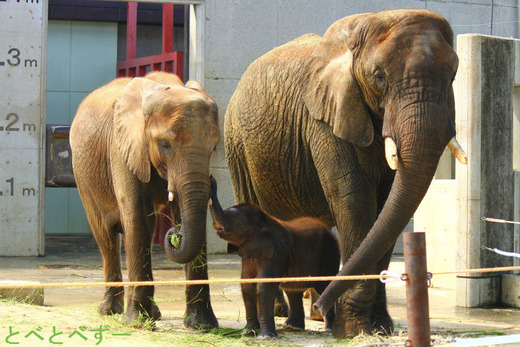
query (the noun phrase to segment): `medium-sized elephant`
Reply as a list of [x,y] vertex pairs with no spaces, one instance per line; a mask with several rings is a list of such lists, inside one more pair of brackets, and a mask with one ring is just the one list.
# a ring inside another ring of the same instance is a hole
[[[453,47],[453,32],[448,22],[438,14],[424,10],[392,10],[348,16],[333,23],[323,36],[307,34],[274,49],[253,61],[241,78],[227,108],[224,131],[226,156],[230,171],[236,203],[252,203],[260,206],[272,216],[285,220],[306,216],[317,217],[331,227],[336,225],[343,264],[340,275],[378,274],[388,268],[394,244],[416,210],[427,191],[433,178],[441,155],[448,145],[459,160],[465,163],[466,159],[455,139],[455,106],[452,85],[458,66],[458,59]],[[332,332],[335,337],[344,338],[377,331],[389,334],[393,332],[393,322],[388,312],[385,285],[378,280],[365,281],[332,281],[316,303],[322,315],[334,306],[336,311]]]
[[[303,217],[289,221],[282,221],[269,215],[256,205],[242,204],[231,207],[224,211],[217,198],[217,183],[211,175],[211,203],[210,208],[214,221],[213,225],[219,237],[232,244],[238,246],[238,253],[242,260],[241,278],[271,278],[286,277],[331,276],[336,274],[339,268],[340,254],[336,238],[327,226],[317,218]],[[246,329],[260,329],[259,339],[269,339],[277,337],[274,319],[274,301],[280,286],[287,295],[289,302],[289,316],[283,326],[290,329],[305,330],[304,310],[302,300],[305,290],[312,288],[321,294],[329,282],[323,281],[308,281],[306,282],[270,283],[245,283],[241,285],[243,298],[246,309]],[[330,331],[334,317],[334,310],[329,310],[325,317],[325,330]]]
[[[206,217],[209,197],[209,165],[210,157],[219,140],[217,105],[199,83],[190,80],[186,85],[175,75],[155,71],[144,78],[119,78],[89,94],[79,107],[71,127],[70,136],[74,174],[89,223],[103,258],[105,280],[109,282],[122,282],[120,255],[120,235],[124,233],[124,241],[129,281],[152,281],[151,246],[157,213],[165,204],[172,203],[174,223],[182,223],[180,248],[167,247],[170,258],[181,263],[190,263],[185,270],[187,279],[207,279],[205,255]],[[186,286],[187,305],[184,324],[189,327],[217,327],[218,323],[211,307],[208,286]],[[129,322],[160,318],[160,312],[153,300],[154,286],[136,286],[128,288],[125,320]],[[124,292],[122,287],[107,287],[98,311],[102,314],[122,313],[124,309]],[[196,257],[203,251],[204,257]]]

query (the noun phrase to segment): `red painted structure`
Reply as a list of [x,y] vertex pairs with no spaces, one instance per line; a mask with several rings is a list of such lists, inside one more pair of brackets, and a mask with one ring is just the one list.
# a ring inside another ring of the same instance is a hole
[[117,62],[117,77],[136,77],[143,76],[150,71],[163,71],[175,73],[183,80],[183,68],[184,56],[182,51],[173,51],[174,4],[163,4],[162,35],[162,54],[136,58],[137,28],[137,2],[128,2],[127,22],[126,53],[126,61]]
[[[127,23],[126,50],[126,61],[121,61],[117,63],[117,77],[138,77],[143,76],[150,71],[162,71],[174,73],[183,81],[183,76],[184,56],[182,51],[173,51],[174,8],[174,4],[163,4],[162,15],[162,53],[157,55],[148,56],[140,58],[136,58],[137,30],[137,2],[128,2]],[[164,237],[167,231],[171,226],[171,208],[167,206],[160,211],[157,220],[155,234],[153,242],[158,243],[164,246]]]

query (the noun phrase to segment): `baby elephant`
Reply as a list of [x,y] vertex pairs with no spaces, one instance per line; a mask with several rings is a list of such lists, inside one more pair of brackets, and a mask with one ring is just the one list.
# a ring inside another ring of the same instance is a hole
[[[239,247],[238,253],[242,259],[242,278],[302,277],[307,276],[329,276],[336,275],[339,269],[340,255],[336,239],[327,226],[318,219],[307,217],[300,218],[289,221],[283,221],[270,216],[259,207],[251,204],[240,204],[223,211],[217,198],[217,186],[214,178],[210,176],[211,188],[211,203],[210,208],[214,221],[213,225],[219,237]],[[260,329],[259,338],[268,339],[277,337],[274,319],[274,302],[279,286],[286,292],[289,302],[289,316],[283,327],[298,330],[305,330],[304,311],[302,297],[307,288],[314,288],[320,295],[329,282],[321,281],[302,282],[275,283],[242,284],[242,294],[246,309],[247,329]],[[325,317],[325,328],[330,331],[334,317],[334,310],[330,310]]]

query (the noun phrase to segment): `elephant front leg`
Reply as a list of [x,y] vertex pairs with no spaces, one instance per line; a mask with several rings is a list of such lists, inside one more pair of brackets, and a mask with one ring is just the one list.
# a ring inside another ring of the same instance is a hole
[[[218,327],[218,322],[211,305],[210,298],[210,292],[209,285],[187,285],[185,290],[186,298],[186,310],[184,320],[184,325],[189,328],[198,329],[209,329]],[[206,244],[204,244],[201,251],[201,254],[185,266],[185,274],[187,280],[204,280],[208,279],[208,274],[206,248]]]
[[256,286],[258,290],[257,295],[257,306],[258,318],[260,325],[260,333],[258,336],[259,339],[272,339],[278,337],[275,326],[274,313],[274,302],[280,283],[260,283]]
[[[152,270],[151,247],[152,233],[126,232],[125,249],[129,281],[153,281]],[[146,324],[148,320],[154,321],[160,319],[161,314],[159,309],[154,301],[154,286],[136,286],[128,288],[128,295],[125,321],[132,324],[136,323],[139,325]]]
[[254,330],[260,328],[260,324],[258,320],[257,305],[257,283],[242,283],[241,285],[242,295],[246,311],[246,326],[243,328],[250,330],[247,334],[251,334],[251,331],[254,335]]
[[332,333],[335,338],[352,338],[361,334],[371,334],[373,330],[371,319],[375,296],[376,288],[376,280],[370,280],[368,281],[358,281],[354,287],[346,291],[338,300],[336,304],[336,314],[332,326]]

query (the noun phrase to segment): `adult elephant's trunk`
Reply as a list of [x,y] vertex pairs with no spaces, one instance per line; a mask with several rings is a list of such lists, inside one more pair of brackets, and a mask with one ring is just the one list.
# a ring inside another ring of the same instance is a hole
[[[413,215],[428,189],[435,172],[440,156],[447,143],[454,135],[453,126],[446,116],[442,116],[447,112],[434,104],[426,105],[408,106],[405,115],[399,115],[404,119],[392,133],[396,135],[398,160],[396,176],[387,200],[378,218],[364,240],[350,258],[346,262],[338,276],[367,274],[374,270],[374,265],[392,246]],[[337,299],[349,288],[354,285],[354,281],[332,281],[314,305],[324,315],[331,309]]]
[[181,228],[174,227],[167,232],[165,239],[165,251],[169,259],[178,263],[187,263],[195,259],[201,251],[206,238],[206,222],[207,206],[209,198],[209,181],[208,174],[198,173],[184,175],[184,179],[177,190],[178,197],[174,197],[178,200],[181,218]]

